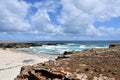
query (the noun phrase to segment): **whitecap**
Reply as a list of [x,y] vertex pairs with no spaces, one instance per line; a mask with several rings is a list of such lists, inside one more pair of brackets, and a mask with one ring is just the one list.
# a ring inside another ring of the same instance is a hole
[[79,49],[80,48],[87,48],[86,45],[80,45]]

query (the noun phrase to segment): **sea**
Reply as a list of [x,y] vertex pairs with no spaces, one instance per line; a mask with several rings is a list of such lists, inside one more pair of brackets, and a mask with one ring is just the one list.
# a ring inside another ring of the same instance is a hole
[[79,51],[87,49],[98,48],[108,48],[110,44],[114,44],[118,43],[116,44],[120,43],[120,41],[44,41],[44,43],[57,43],[54,45],[48,45],[36,46],[32,46],[29,48],[23,50],[24,52],[28,52],[34,54],[46,57],[50,59],[54,59],[61,55],[66,51]]

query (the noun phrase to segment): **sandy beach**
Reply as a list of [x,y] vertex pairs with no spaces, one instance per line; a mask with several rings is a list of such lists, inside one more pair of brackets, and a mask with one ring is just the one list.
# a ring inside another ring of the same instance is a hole
[[25,65],[30,65],[43,62],[50,60],[49,59],[45,57],[36,55],[29,54],[20,52],[15,52],[8,50],[4,50],[0,49],[0,80],[14,80],[14,78],[15,78],[17,74],[19,74],[21,67]]

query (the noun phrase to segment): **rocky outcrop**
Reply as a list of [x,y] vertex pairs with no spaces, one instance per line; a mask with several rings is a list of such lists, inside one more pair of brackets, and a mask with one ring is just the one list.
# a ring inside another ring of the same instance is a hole
[[27,48],[31,46],[41,46],[43,44],[37,43],[0,43],[0,48],[6,49],[9,48]]
[[46,79],[51,80],[59,80],[60,79],[64,80],[68,80],[70,79],[66,78],[64,73],[57,71],[52,71],[48,69],[42,68],[37,68],[39,67],[35,68],[31,66],[23,66],[21,69],[20,75],[16,76],[18,77],[13,80],[48,80]]
[[120,44],[112,44],[108,47],[111,48],[117,48],[115,47],[120,48]]
[[53,42],[55,43],[49,42],[0,42],[0,48],[6,49],[11,48],[28,48],[32,46],[36,46],[49,45],[55,45],[59,43],[59,44],[63,44],[64,43],[55,42],[57,43]]
[[22,67],[20,73],[15,79],[16,80],[119,80],[120,78],[120,47],[119,47],[120,45],[113,45],[115,46],[110,46],[110,48],[102,49],[89,49],[87,50],[74,52],[74,54],[65,53],[65,55],[70,55],[69,57],[65,58],[64,57],[57,59],[54,61],[50,61],[43,63],[39,63],[32,66],[26,66]]

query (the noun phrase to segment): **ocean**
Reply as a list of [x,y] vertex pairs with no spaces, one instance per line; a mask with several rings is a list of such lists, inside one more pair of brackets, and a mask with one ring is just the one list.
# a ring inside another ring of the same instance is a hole
[[[28,51],[38,55],[44,56],[50,59],[54,59],[58,56],[62,54],[66,51],[79,51],[87,49],[96,48],[108,48],[110,44],[119,43],[120,43],[120,41],[45,41],[48,43],[58,43],[55,45],[49,45],[35,46],[34,47],[32,46],[28,49],[26,50]],[[63,44],[60,44],[61,43]]]

